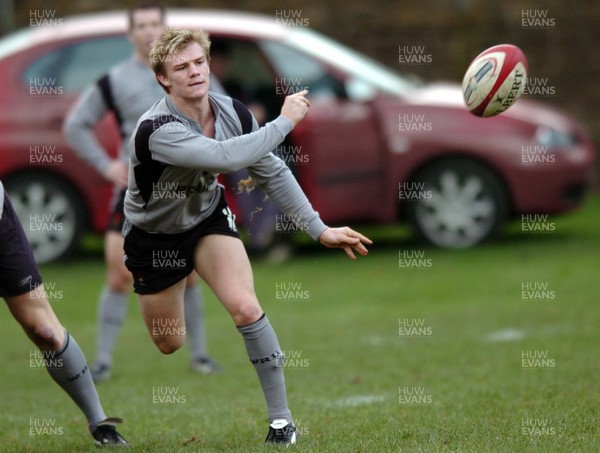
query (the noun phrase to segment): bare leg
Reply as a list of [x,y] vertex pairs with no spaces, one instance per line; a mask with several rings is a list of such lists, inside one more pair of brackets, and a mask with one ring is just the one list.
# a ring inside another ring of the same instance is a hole
[[249,260],[241,240],[232,237],[221,235],[207,235],[200,240],[195,251],[195,268],[198,273],[212,290],[228,312],[237,326],[248,325],[258,320],[263,313],[256,296],[254,288],[252,271]]
[[56,316],[46,298],[46,294],[43,286],[41,286],[25,294],[17,296],[5,298],[7,305],[13,316],[22,327],[26,334],[37,347],[44,351],[59,351],[65,340],[65,330]]
[[86,359],[74,339],[68,335],[56,316],[47,300],[43,285],[30,292],[22,295],[6,298],[7,305],[12,314],[22,327],[29,338],[43,351],[48,371],[51,376],[73,400],[85,414],[89,424],[90,432],[94,432],[98,424],[106,419],[95,387],[87,367]]
[[139,303],[142,315],[147,328],[155,344],[162,353],[167,354],[171,354],[181,347],[185,338],[185,325],[183,301],[186,280],[184,278],[174,285],[158,293],[153,294],[139,295]]
[[244,246],[239,239],[222,235],[208,235],[200,240],[195,250],[195,264],[197,272],[214,292],[231,316],[243,337],[250,360],[254,365],[258,375],[268,408],[270,421],[284,419],[289,423],[292,419],[287,404],[285,382],[282,364],[283,356],[275,333],[258,302],[254,289],[252,270]]

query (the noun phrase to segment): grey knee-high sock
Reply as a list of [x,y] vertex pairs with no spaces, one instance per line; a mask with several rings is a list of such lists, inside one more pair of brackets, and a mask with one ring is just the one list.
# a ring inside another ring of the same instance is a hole
[[261,318],[252,324],[238,328],[243,337],[250,360],[255,366],[265,397],[268,408],[269,420],[280,419],[292,420],[290,411],[287,404],[286,392],[283,367],[283,355],[276,335],[265,314]]
[[106,415],[103,410],[101,403],[87,365],[86,359],[74,338],[65,331],[65,341],[60,351],[44,352],[46,368],[54,381],[66,392],[82,411],[85,415],[91,430],[94,425],[99,422],[106,419]]
[[98,320],[97,349],[96,362],[107,365],[111,365],[112,361],[112,354],[117,336],[127,312],[128,292],[115,292],[105,287],[100,297],[98,309]]
[[207,357],[204,321],[204,309],[202,296],[199,283],[186,287],[184,295],[184,313],[185,317],[186,333],[190,346],[190,352],[192,360]]

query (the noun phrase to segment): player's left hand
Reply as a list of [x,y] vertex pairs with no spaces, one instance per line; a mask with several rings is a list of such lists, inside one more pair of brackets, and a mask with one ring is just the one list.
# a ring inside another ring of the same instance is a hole
[[340,228],[329,228],[323,232],[319,238],[319,241],[325,246],[331,248],[341,248],[345,251],[349,258],[355,260],[356,256],[354,255],[353,250],[364,256],[368,255],[368,251],[364,244],[372,245],[372,241],[363,235],[355,231],[348,227],[342,227]]

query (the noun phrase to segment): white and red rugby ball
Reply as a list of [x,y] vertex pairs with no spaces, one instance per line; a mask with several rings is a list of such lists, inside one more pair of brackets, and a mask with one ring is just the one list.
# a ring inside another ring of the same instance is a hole
[[511,44],[500,44],[492,47],[479,54],[469,66],[463,79],[462,86],[464,101],[469,111],[478,117],[488,117],[500,114],[509,108],[522,95],[527,79],[528,66],[526,57],[520,48]]

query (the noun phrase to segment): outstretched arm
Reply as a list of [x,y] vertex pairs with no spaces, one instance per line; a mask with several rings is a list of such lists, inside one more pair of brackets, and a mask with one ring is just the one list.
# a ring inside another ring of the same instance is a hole
[[[373,242],[363,235],[347,227],[337,228],[329,228],[321,220],[318,214],[312,207],[292,173],[282,160],[271,153],[266,156],[247,169],[250,175],[260,189],[267,193],[271,199],[283,213],[290,214],[296,223],[301,225],[307,234],[327,247],[332,248],[342,248],[351,259],[356,260],[353,250],[364,256],[368,253],[365,244],[369,245]],[[258,129],[257,121],[254,121],[254,130]]]
[[290,214],[296,223],[308,234],[314,239],[319,241],[328,248],[342,248],[351,259],[356,259],[352,249],[364,256],[368,253],[365,244],[369,245],[373,242],[363,235],[347,227],[337,228],[329,228],[321,221],[317,212],[316,213],[289,169],[282,160],[272,154],[270,154],[248,169],[258,187],[265,191],[282,212]]
[[279,117],[270,123],[252,133],[231,138],[221,141],[209,138],[191,131],[189,127],[178,121],[168,122],[158,126],[150,119],[143,121],[139,126],[135,139],[141,143],[140,148],[149,139],[149,147],[152,152],[154,159],[167,164],[191,168],[196,168],[211,172],[220,173],[233,172],[251,165],[258,161],[284,140],[286,135],[304,118],[310,104],[306,97],[307,91],[302,91],[286,97]]

